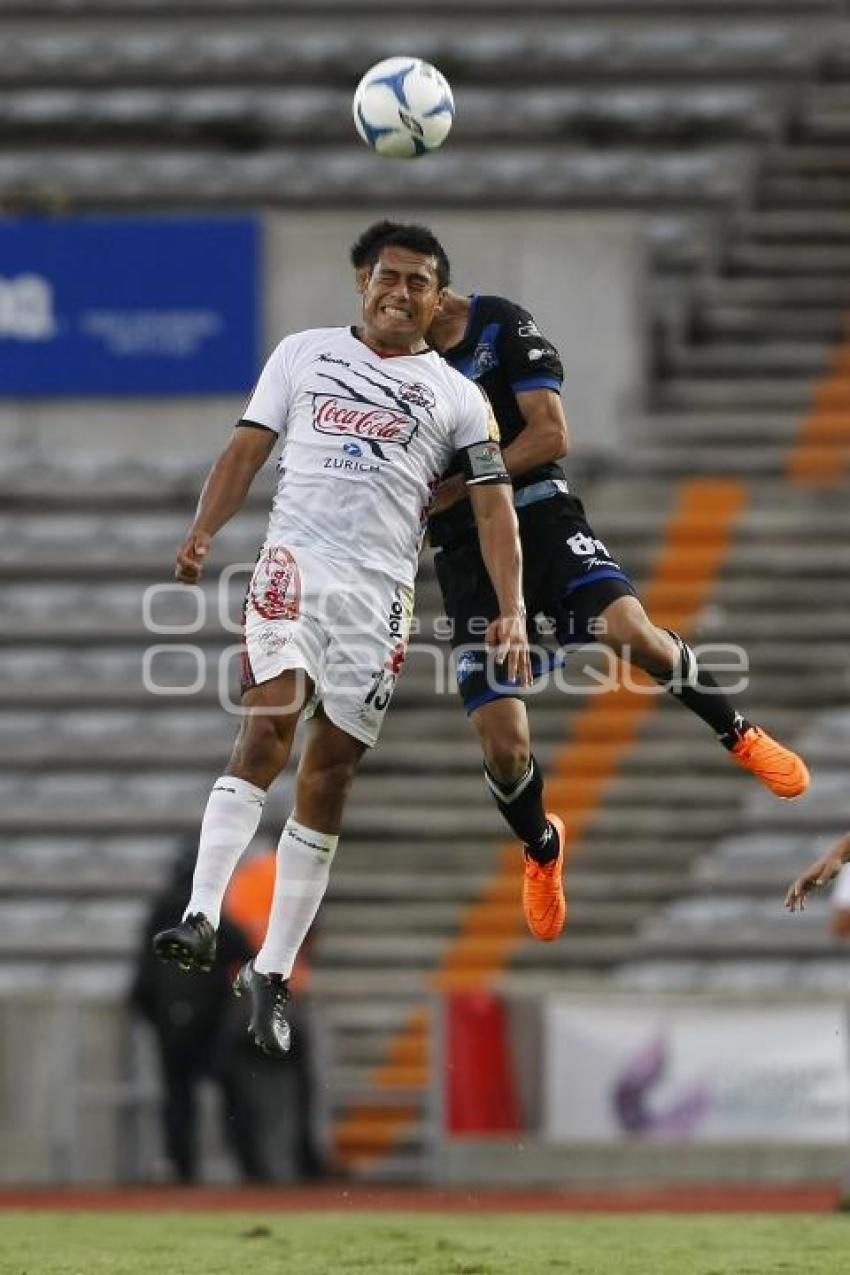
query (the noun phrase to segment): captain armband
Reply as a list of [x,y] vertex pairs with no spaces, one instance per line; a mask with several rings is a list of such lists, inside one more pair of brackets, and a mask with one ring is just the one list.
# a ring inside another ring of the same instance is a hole
[[499,444],[495,441],[487,440],[473,444],[462,451],[461,456],[465,480],[467,486],[497,483],[510,483],[510,478],[507,472]]

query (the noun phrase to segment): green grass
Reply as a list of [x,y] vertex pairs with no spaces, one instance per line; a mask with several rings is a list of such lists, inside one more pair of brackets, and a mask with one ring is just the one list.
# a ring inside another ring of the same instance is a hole
[[850,1217],[710,1215],[706,1216],[442,1215],[387,1213],[264,1213],[236,1214],[46,1213],[0,1213],[0,1275],[290,1275],[343,1275],[353,1271],[371,1275],[592,1275],[840,1275],[850,1269]]

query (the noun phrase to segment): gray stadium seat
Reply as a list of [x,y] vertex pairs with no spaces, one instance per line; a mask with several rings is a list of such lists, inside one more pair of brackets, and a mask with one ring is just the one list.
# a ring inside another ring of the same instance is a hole
[[114,837],[24,836],[5,838],[4,854],[0,863],[0,886],[27,887],[56,892],[97,891],[119,893],[123,887],[129,893],[136,890],[141,880],[148,889],[157,887],[165,878],[180,842],[178,838],[159,836],[136,837]]
[[129,902],[99,901],[94,904],[55,901],[27,902],[16,900],[12,902],[0,901],[0,952],[4,957],[27,954],[60,957],[70,954],[131,955],[137,950],[140,929],[145,913],[145,902]]
[[[697,20],[715,17],[718,11],[715,0],[646,0],[528,0],[527,9],[536,16],[595,16],[601,14],[612,18],[643,16],[657,18],[659,14],[669,10],[679,20],[690,17]],[[191,18],[197,13],[196,0],[28,0],[6,0],[6,9],[11,13],[64,15],[106,13],[115,16],[157,16]],[[361,14],[381,20],[395,11],[394,0],[291,0],[287,6],[294,16],[310,16],[325,10],[350,11],[352,17]],[[265,15],[268,10],[267,0],[205,0],[204,12],[238,13],[241,19]],[[730,13],[750,19],[776,14],[776,0],[723,0],[723,15]],[[832,16],[835,12],[835,0],[782,0],[782,12],[808,20],[814,15]],[[497,13],[510,6],[500,0],[467,0],[466,9]],[[436,16],[453,15],[457,12],[454,0],[432,0],[430,10]]]
[[[52,142],[84,136],[101,145],[115,134],[144,135],[145,140],[179,138],[191,134],[239,138],[296,142],[308,135],[314,142],[347,140],[351,138],[350,92],[312,88],[258,89],[247,86],[210,88],[151,88],[62,91],[47,89],[0,92],[0,121],[12,136],[34,131],[48,135]],[[697,89],[680,87],[611,89],[547,87],[524,89],[469,87],[464,93],[464,108],[456,124],[454,146],[476,138],[512,138],[544,143],[548,138],[575,136],[621,140],[736,137],[747,138],[773,135],[779,126],[784,111],[774,92],[757,88],[717,85]]]
[[821,917],[814,908],[792,918],[783,907],[783,896],[778,893],[767,901],[748,897],[684,897],[655,913],[639,927],[640,950],[645,954],[678,952],[720,959],[731,956],[786,955],[821,955],[830,949],[830,943]]
[[[843,769],[831,769],[824,766],[818,768],[812,777],[811,787],[805,795],[797,799],[789,812],[789,819],[802,826],[817,828],[818,823],[830,826],[847,819],[847,775]],[[745,825],[753,830],[757,829],[760,818],[775,815],[768,798],[772,795],[755,787],[749,794],[744,804],[742,814]]]
[[846,958],[839,955],[831,956],[822,955],[816,960],[786,960],[755,957],[735,961],[723,960],[689,961],[685,959],[670,961],[651,959],[637,961],[620,967],[615,982],[629,990],[644,993],[678,993],[688,991],[714,992],[723,996],[736,992],[746,995],[758,995],[762,993],[790,993],[797,996],[813,992],[832,993],[846,991]]
[[[386,170],[384,196],[410,203],[430,195],[435,179],[466,203],[478,198],[505,199],[534,194],[534,202],[585,205],[615,203],[659,206],[720,205],[740,193],[750,171],[747,157],[739,151],[724,149],[695,152],[539,150],[528,152],[503,148],[470,156],[449,151],[432,157],[427,167]],[[154,189],[163,200],[213,200],[220,204],[243,204],[252,199],[277,200],[283,190],[289,203],[314,203],[317,198],[370,197],[374,171],[366,150],[329,150],[319,155],[281,149],[251,156],[179,150],[142,153],[129,162],[123,151],[105,150],[96,153],[75,149],[44,151],[37,160],[28,155],[0,154],[0,183],[22,198],[57,189],[83,201],[107,196],[120,201],[143,201]]]
[[808,862],[833,840],[832,833],[819,834],[814,837],[800,833],[782,833],[770,834],[755,832],[722,839],[712,851],[700,857],[693,869],[693,880],[710,888],[728,883],[733,886],[741,877],[754,882],[765,881],[765,894],[777,878],[790,882]]
[[[81,630],[86,645],[78,650],[68,647],[57,649],[49,644],[49,629],[45,625],[38,633],[37,641],[44,645],[6,646],[0,671],[0,687],[6,705],[19,707],[77,705],[95,702],[99,703],[150,707],[150,694],[143,682],[144,653],[150,643],[143,640],[139,631],[139,645],[113,647],[98,644],[98,634]],[[198,668],[196,659],[178,650],[160,652],[153,661],[150,672],[155,685],[163,692],[168,688],[184,688],[196,683]],[[210,653],[204,664],[206,680],[191,704],[219,704],[219,674],[217,646]],[[167,699],[157,697],[157,705],[167,703]],[[176,703],[186,703],[181,696]]]
[[800,734],[799,739],[801,748],[814,747],[823,742],[829,746],[844,746],[850,743],[850,708],[840,707],[815,715]]
[[[38,763],[59,768],[85,765],[119,769],[135,762],[160,768],[168,762],[177,769],[205,764],[221,766],[229,754],[236,723],[215,703],[206,708],[194,707],[194,700],[179,708],[169,706],[152,713],[150,703],[144,706],[140,696],[140,707],[109,709],[88,706],[84,708],[7,711],[0,715],[0,763],[17,768]],[[100,689],[92,687],[93,697]]]
[[144,84],[192,80],[212,84],[224,78],[242,78],[245,83],[271,77],[280,81],[315,83],[319,78],[342,87],[351,82],[351,66],[366,68],[379,57],[415,46],[419,55],[442,66],[451,77],[456,71],[469,78],[494,77],[539,82],[539,76],[559,77],[667,74],[679,76],[744,74],[785,76],[797,74],[812,65],[819,44],[827,45],[827,31],[814,23],[804,26],[788,22],[730,23],[715,29],[668,21],[643,24],[631,29],[578,21],[575,26],[548,24],[543,34],[526,34],[507,19],[493,18],[487,29],[453,35],[444,23],[438,32],[428,23],[406,28],[396,41],[377,40],[365,33],[328,30],[316,35],[276,24],[234,30],[216,28],[214,19],[201,30],[164,32],[128,29],[120,35],[95,28],[86,33],[19,34],[12,55],[0,67],[0,83],[35,83],[61,77],[64,83]]

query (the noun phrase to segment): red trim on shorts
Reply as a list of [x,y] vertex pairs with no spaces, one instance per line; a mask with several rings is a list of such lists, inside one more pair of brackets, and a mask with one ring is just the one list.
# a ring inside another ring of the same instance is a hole
[[251,664],[247,644],[246,622],[248,601],[250,593],[250,585],[243,606],[241,630],[242,648],[240,655],[240,694],[243,695],[249,690],[256,686],[256,679]]

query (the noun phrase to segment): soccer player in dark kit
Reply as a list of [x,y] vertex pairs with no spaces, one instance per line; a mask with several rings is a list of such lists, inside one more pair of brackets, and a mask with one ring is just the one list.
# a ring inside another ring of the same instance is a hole
[[[542,613],[553,621],[556,640],[563,649],[595,639],[650,675],[711,728],[734,762],[750,771],[776,795],[789,800],[803,793],[811,782],[804,761],[749,720],[735,699],[724,694],[681,636],[655,625],[644,609],[629,578],[588,524],[581,501],[571,492],[558,461],[568,453],[568,432],[560,398],[563,371],[558,352],[525,308],[503,297],[459,294],[449,287],[426,339],[455,368],[477,382],[490,399],[499,427],[505,464],[512,479],[524,559],[524,600],[528,617]],[[531,934],[545,942],[557,938],[566,923],[566,902],[563,884],[565,836],[562,820],[544,811],[544,778],[531,750],[528,719],[518,688],[490,677],[480,622],[497,614],[496,600],[484,569],[461,472],[453,465],[436,491],[428,526],[443,603],[452,628],[460,696],[482,746],[485,779],[502,815],[525,849],[524,911]],[[379,222],[367,229],[350,251],[359,287],[395,223]]]

